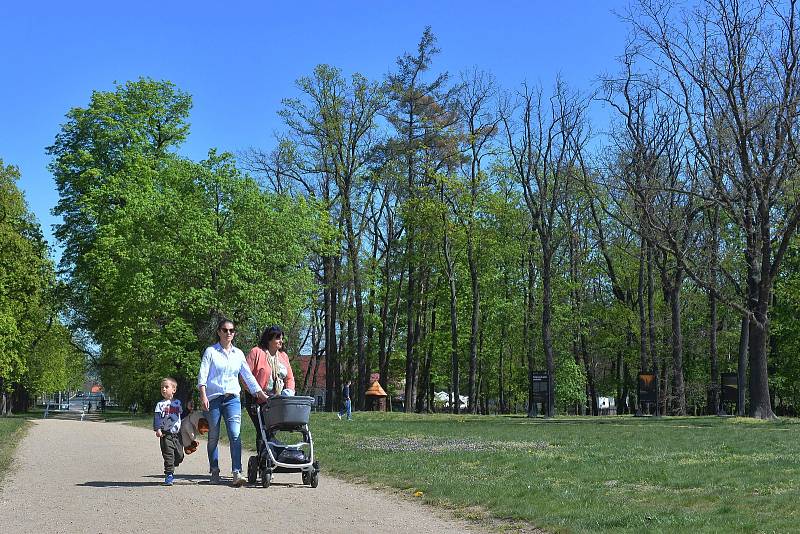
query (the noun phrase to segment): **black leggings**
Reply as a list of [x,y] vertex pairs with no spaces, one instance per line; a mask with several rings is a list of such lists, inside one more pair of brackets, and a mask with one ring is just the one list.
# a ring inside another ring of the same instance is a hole
[[256,437],[256,451],[260,454],[263,446],[259,423],[258,419],[257,404],[253,396],[246,392],[245,393],[245,402],[246,410],[254,426]]

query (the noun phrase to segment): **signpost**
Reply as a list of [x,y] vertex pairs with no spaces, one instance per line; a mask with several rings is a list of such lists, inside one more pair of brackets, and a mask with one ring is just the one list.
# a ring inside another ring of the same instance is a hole
[[720,374],[722,394],[720,398],[721,408],[720,413],[725,414],[724,403],[732,403],[736,404],[737,414],[739,410],[739,391],[738,376],[736,372],[726,372]]
[[533,410],[534,414],[538,414],[538,404],[542,403],[542,410],[545,415],[551,413],[552,399],[552,393],[549,387],[549,374],[545,371],[535,372],[532,375],[532,394]]
[[657,393],[657,383],[655,374],[649,373],[638,373],[638,386],[637,391],[639,406],[646,404],[657,407],[658,398]]

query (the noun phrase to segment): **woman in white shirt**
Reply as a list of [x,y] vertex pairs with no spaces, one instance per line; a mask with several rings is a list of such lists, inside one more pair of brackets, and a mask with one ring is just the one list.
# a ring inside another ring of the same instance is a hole
[[218,442],[221,429],[221,422],[224,417],[229,440],[233,478],[233,486],[239,487],[247,481],[242,473],[240,427],[241,423],[241,405],[239,396],[241,391],[238,378],[240,373],[250,392],[264,402],[267,397],[258,384],[249,367],[241,350],[232,345],[236,327],[230,319],[222,318],[218,324],[217,334],[219,342],[207,348],[202,357],[198,378],[198,388],[200,392],[200,399],[209,427],[208,442],[207,449],[212,483],[220,482],[218,454]]

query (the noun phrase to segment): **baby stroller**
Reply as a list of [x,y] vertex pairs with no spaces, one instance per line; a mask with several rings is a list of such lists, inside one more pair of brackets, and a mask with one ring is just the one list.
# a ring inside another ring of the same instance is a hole
[[[247,474],[249,483],[254,484],[260,477],[262,487],[269,487],[273,473],[300,472],[303,483],[315,489],[318,485],[320,467],[314,457],[313,440],[307,424],[314,398],[305,396],[275,396],[257,408],[260,435],[263,443],[257,455],[249,457]],[[275,438],[278,431],[297,433],[302,435],[303,440],[293,445],[283,444]]]

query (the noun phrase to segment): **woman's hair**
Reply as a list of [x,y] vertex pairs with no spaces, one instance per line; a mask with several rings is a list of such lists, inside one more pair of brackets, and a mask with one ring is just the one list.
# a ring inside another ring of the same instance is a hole
[[259,347],[265,350],[267,349],[270,341],[276,338],[282,338],[284,334],[283,330],[278,326],[274,325],[265,329],[260,339],[259,343]]
[[220,341],[221,341],[220,337],[219,336],[219,331],[226,323],[230,323],[235,329],[235,325],[234,321],[222,316],[218,321],[216,331],[215,329],[215,334]]

